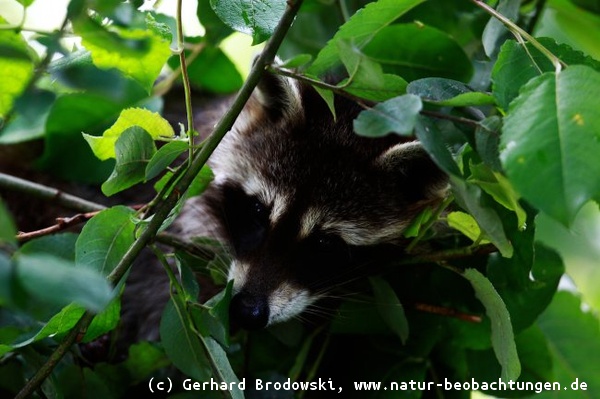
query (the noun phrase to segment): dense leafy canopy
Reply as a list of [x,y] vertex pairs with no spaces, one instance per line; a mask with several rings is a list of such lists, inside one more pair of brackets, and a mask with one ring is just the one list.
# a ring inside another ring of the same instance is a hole
[[[212,96],[235,92],[244,82],[222,43],[240,32],[251,36],[255,45],[277,36],[279,22],[297,0],[198,0],[196,18],[204,28],[182,37],[182,21],[174,10],[169,16],[142,1],[70,0],[65,21],[50,33],[31,25],[29,20],[0,11],[0,264],[0,397],[15,395],[38,376],[47,361],[48,373],[34,383],[40,397],[65,398],[93,397],[118,398],[147,392],[148,380],[182,373],[193,380],[231,384],[222,394],[234,398],[267,396],[231,383],[258,378],[270,382],[333,380],[346,397],[471,398],[471,389],[422,391],[356,391],[354,381],[378,381],[385,385],[412,381],[478,381],[480,391],[497,397],[590,398],[600,395],[600,359],[598,239],[600,187],[600,8],[597,1],[567,0],[530,1],[398,0],[306,0],[278,51],[284,62],[268,66],[271,71],[312,83],[333,111],[334,94],[357,100],[365,109],[354,122],[355,133],[370,137],[394,134],[418,138],[433,160],[451,177],[450,195],[441,208],[424,211],[405,232],[411,257],[383,266],[382,274],[356,283],[329,320],[315,327],[296,320],[258,332],[229,332],[228,307],[232,287],[223,279],[222,264],[226,257],[217,244],[202,240],[181,243],[157,236],[152,255],[164,264],[172,294],[159,322],[160,341],[135,343],[124,351],[116,346],[124,280],[138,243],[153,222],[165,230],[191,195],[200,195],[212,177],[204,166],[185,194],[177,189],[192,161],[177,161],[187,154],[198,159],[193,118],[200,105],[181,100],[181,126],[172,127],[165,119],[173,93],[184,92],[182,85]],[[41,176],[40,181],[100,185],[103,194],[115,198],[108,209],[100,205],[63,212],[55,230],[18,233],[34,215],[8,211],[30,198],[4,194],[29,187],[26,196],[62,197],[11,179],[8,174]],[[569,392],[499,391],[480,386],[500,380],[538,383],[557,382]],[[156,189],[152,202],[131,208],[119,202],[119,195],[133,192],[148,182]],[[27,0],[15,4],[27,13],[52,0]],[[568,281],[566,271],[578,285],[559,292],[559,281]],[[87,220],[78,232],[64,232],[65,228]],[[194,249],[209,247],[213,256],[201,256]],[[577,378],[587,389],[571,390]],[[157,209],[173,200],[164,216]],[[276,397],[293,397],[294,393],[279,391]],[[58,345],[70,354],[53,352]],[[331,84],[330,75],[341,77]]]

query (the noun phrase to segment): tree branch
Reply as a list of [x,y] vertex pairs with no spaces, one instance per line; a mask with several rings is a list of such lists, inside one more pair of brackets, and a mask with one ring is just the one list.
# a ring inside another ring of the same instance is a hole
[[84,213],[100,211],[106,208],[104,205],[98,204],[64,192],[60,190],[0,172],[0,187],[21,192],[39,198],[52,201],[61,206]]

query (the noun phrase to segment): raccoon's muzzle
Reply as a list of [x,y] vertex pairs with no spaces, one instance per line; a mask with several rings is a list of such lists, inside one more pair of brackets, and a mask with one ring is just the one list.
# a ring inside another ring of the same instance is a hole
[[240,327],[249,330],[257,330],[266,327],[269,319],[269,310],[268,297],[264,295],[253,295],[243,291],[233,295],[230,304],[230,318],[236,327]]

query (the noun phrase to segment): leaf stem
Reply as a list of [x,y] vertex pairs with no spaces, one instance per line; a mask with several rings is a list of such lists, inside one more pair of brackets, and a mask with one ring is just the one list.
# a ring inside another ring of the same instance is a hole
[[551,61],[555,68],[556,73],[560,73],[563,67],[567,65],[563,62],[540,43],[536,39],[505,16],[499,13],[492,7],[491,7],[481,0],[472,0],[475,4],[504,24],[520,43],[522,43],[524,39],[529,42],[545,56]]
[[187,121],[187,133],[189,141],[189,155],[188,160],[190,167],[192,162],[194,151],[194,137],[195,133],[194,124],[194,119],[191,100],[191,90],[189,77],[187,69],[187,63],[185,54],[182,15],[182,4],[183,0],[177,0],[176,20],[177,30],[177,51],[179,56],[182,79],[184,90],[185,101]]

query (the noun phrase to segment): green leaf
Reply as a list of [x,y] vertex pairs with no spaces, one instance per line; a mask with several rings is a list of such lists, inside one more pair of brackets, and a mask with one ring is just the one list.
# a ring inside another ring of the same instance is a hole
[[334,119],[336,118],[335,102],[335,98],[334,93],[330,90],[322,88],[317,86],[312,86],[326,103]]
[[34,255],[37,253],[45,253],[65,260],[71,262],[75,262],[75,247],[78,234],[66,232],[47,236],[38,237],[22,245],[18,252],[21,254]]
[[572,279],[582,297],[583,301],[600,314],[600,292],[597,288],[600,281],[600,269],[597,264],[600,257],[600,247],[597,243],[599,234],[598,229],[600,225],[600,210],[598,204],[594,202],[588,202],[578,214],[572,226],[568,228],[543,213],[537,216],[535,222],[537,227],[536,232],[536,239],[551,248],[556,248],[564,262],[568,276]]
[[73,263],[50,255],[38,254],[20,255],[16,258],[16,275],[20,284],[31,296],[50,303],[61,305],[67,305],[73,302],[77,303],[94,312],[98,312],[104,309],[113,297],[113,290],[104,277],[92,269],[74,267]]
[[94,317],[87,328],[84,336],[82,342],[86,343],[91,342],[103,335],[113,330],[117,327],[120,320],[121,306],[120,297],[115,297],[105,309]]
[[418,236],[419,232],[423,225],[429,221],[432,216],[433,212],[431,208],[427,207],[422,211],[415,217],[413,219],[408,227],[406,227],[402,235],[407,238],[413,238]]
[[418,116],[415,128],[415,133],[421,144],[436,164],[444,171],[450,175],[460,177],[462,174],[458,166],[450,149],[452,146],[451,139],[452,131],[446,126],[435,123],[432,119],[422,116]]
[[6,244],[16,244],[16,238],[17,230],[11,215],[6,208],[1,197],[0,200],[0,248]]
[[216,45],[232,33],[232,29],[221,21],[211,6],[209,1],[197,1],[197,16],[201,25],[205,28],[206,32],[204,36],[211,44]]
[[424,78],[413,81],[407,86],[407,92],[419,96],[425,101],[444,106],[455,106],[457,107],[471,105],[479,105],[494,104],[494,99],[487,93],[476,92],[471,88],[462,82],[450,79],[442,78],[432,77],[430,78]]
[[118,206],[102,211],[89,220],[83,228],[76,242],[76,255],[75,259],[77,266],[91,269],[96,271],[105,276],[111,273],[116,265],[120,262],[134,240],[134,234],[135,226],[132,220],[134,213],[131,209],[124,206]]
[[[502,22],[493,16],[491,16],[489,21],[485,27],[482,36],[482,42],[486,55],[490,58],[495,58],[498,53],[500,46],[510,35],[509,31]],[[520,0],[500,0],[496,9],[501,14],[505,17],[514,22],[518,21],[521,2]]]
[[[200,334],[205,338],[212,337],[222,345],[227,346],[229,345],[229,337],[228,328],[229,324],[228,317],[228,306],[221,306],[216,310],[212,307],[207,305],[205,306],[192,308],[191,315]],[[225,309],[226,316],[221,309]],[[230,298],[231,293],[229,292],[227,294]],[[224,292],[218,296],[221,298]],[[229,299],[226,300],[227,304],[229,303]]]
[[[82,306],[73,303],[64,307],[60,312],[55,315],[37,332],[31,338],[13,343],[10,347],[10,350],[21,348],[48,337],[53,337],[67,332],[73,328],[84,314],[85,310]],[[2,351],[0,348],[0,355]]]
[[173,141],[161,147],[150,160],[146,168],[145,175],[145,179],[149,180],[157,176],[173,162],[178,157],[189,148],[188,142],[178,141]]
[[[552,367],[553,362],[547,340],[537,326],[533,326],[515,336],[515,341],[521,364],[522,371],[517,381],[524,385],[530,381],[534,386],[548,382],[553,382]],[[470,376],[481,385],[484,381],[488,387],[495,382],[496,389],[480,389],[488,395],[507,398],[518,397],[530,397],[532,391],[516,391],[507,385],[505,391],[497,382],[502,370],[494,355],[493,349],[480,351],[469,351],[467,356]]]
[[[4,77],[10,77],[10,79],[6,78],[0,79],[0,117],[6,116],[13,106],[13,102],[23,91],[27,86],[33,74],[34,64],[30,54],[30,50],[22,35],[12,30],[5,30],[0,30],[0,70]],[[0,15],[0,24],[6,23]]]
[[[398,76],[389,74],[381,74],[381,80],[375,84],[359,79],[353,80],[348,86],[344,87],[345,91],[355,96],[371,101],[379,102],[388,100],[395,97],[405,94],[407,83],[406,81]],[[348,81],[342,81],[339,86],[344,86]]]
[[409,336],[409,327],[403,307],[390,284],[380,277],[371,277],[369,280],[374,293],[377,308],[383,320],[400,339],[403,345],[405,344]]
[[519,229],[524,229],[526,225],[526,220],[527,216],[525,211],[519,203],[519,197],[510,184],[506,177],[498,172],[494,172],[482,163],[475,165],[470,160],[469,170],[472,172],[467,181],[475,184],[483,189],[487,193],[492,196],[494,200],[506,208],[516,213],[518,220],[518,225]]
[[451,180],[454,196],[461,207],[473,216],[490,241],[495,245],[504,257],[510,258],[513,253],[513,248],[505,233],[501,218],[488,202],[481,188],[473,184],[451,176]]
[[171,125],[159,114],[143,108],[130,108],[122,111],[113,125],[103,133],[101,137],[94,136],[83,133],[83,136],[98,159],[103,160],[116,157],[116,142],[126,130],[134,126],[142,127],[153,139],[157,139],[161,137],[173,137],[175,134]]
[[227,354],[219,344],[217,341],[210,337],[204,337],[203,340],[215,372],[214,376],[218,381],[227,383],[228,385],[234,389],[229,390],[228,393],[233,399],[244,399],[244,392],[238,387],[239,381],[230,364]]
[[488,279],[475,269],[466,269],[463,275],[471,284],[474,290],[476,296],[484,306],[487,314],[491,321],[492,331],[492,345],[497,358],[502,368],[501,378],[506,382],[510,380],[517,380],[521,372],[521,367],[518,356],[513,332],[509,314],[504,303]]
[[163,66],[171,54],[170,46],[171,40],[168,30],[164,25],[156,23],[148,13],[146,29],[125,29],[113,25],[108,27],[102,26],[92,19],[86,16],[82,16],[72,21],[75,33],[81,36],[83,45],[92,53],[92,58],[95,65],[103,69],[115,68],[119,70],[125,75],[137,80],[149,93]]
[[12,144],[36,139],[44,136],[46,121],[56,97],[54,93],[47,91],[28,91],[15,102],[15,115],[0,133],[0,144]]
[[410,94],[396,97],[379,104],[368,110],[362,111],[353,123],[354,131],[360,135],[370,137],[381,137],[393,132],[402,135],[408,135],[412,134],[418,115],[422,108],[422,104],[420,98]]
[[46,123],[46,139],[44,145],[44,152],[38,164],[41,168],[65,179],[91,183],[99,183],[106,179],[113,167],[113,163],[101,163],[93,154],[89,146],[81,136],[81,131],[102,131],[119,113],[122,107],[111,99],[92,94],[82,93],[64,94],[56,100],[51,110]]
[[533,231],[514,233],[511,237],[515,247],[514,257],[509,259],[492,255],[488,261],[487,274],[501,296],[510,312],[514,331],[519,331],[530,326],[549,305],[565,270],[561,259],[555,251],[540,244],[533,244]]
[[211,7],[223,22],[233,29],[252,36],[253,40],[252,45],[258,44],[268,39],[273,33],[282,16],[286,9],[287,4],[285,0],[210,0]]
[[[463,212],[456,211],[448,214],[447,217],[447,221],[449,226],[459,231],[473,241],[480,239],[481,235],[481,230],[478,225],[474,218],[470,215]],[[481,243],[489,242],[490,241],[482,240]]]
[[501,160],[511,183],[520,194],[533,205],[566,225],[571,223],[579,209],[590,199],[600,197],[600,163],[597,158],[600,151],[600,117],[597,111],[597,94],[600,89],[600,73],[586,66],[572,66],[557,75],[548,73],[532,80],[513,103],[505,119],[501,141]]
[[125,130],[122,135],[118,138],[115,145],[116,157],[116,164],[113,172],[106,182],[102,184],[102,191],[105,195],[109,196],[128,188],[145,180],[145,170],[150,160],[157,151],[151,136],[142,128],[134,126]]
[[359,49],[363,48],[379,31],[396,20],[411,9],[425,1],[423,0],[379,0],[367,5],[352,16],[349,21],[341,26],[335,35],[319,53],[314,62],[308,70],[310,74],[320,76],[337,65],[340,60],[340,50],[337,44],[341,41],[349,41],[354,46]]
[[[529,42],[524,46],[510,39],[502,47],[500,53],[492,71],[493,93],[500,107],[507,111],[510,103],[517,96],[522,87],[530,80],[545,72],[554,72],[555,68],[550,60]],[[539,38],[538,42],[568,65],[583,64],[600,71],[600,62],[565,44],[557,44],[552,38]]]
[[[590,359],[598,359],[600,355],[600,335],[599,320],[592,313],[584,311],[580,299],[570,292],[562,291],[557,293],[548,309],[541,315],[537,323],[548,341],[553,361],[553,381],[557,381],[564,387],[568,387],[569,398],[581,399],[594,397],[595,392],[600,392],[600,364]],[[587,391],[580,390],[576,391],[571,389],[571,384],[576,380],[587,383]],[[556,398],[553,392],[543,392],[535,396],[544,399]]]
[[409,81],[430,76],[441,77],[468,82],[473,72],[472,64],[462,48],[451,36],[435,28],[418,23],[410,23],[408,24],[395,24],[381,29],[362,49],[365,55],[382,65],[384,72],[400,76]]
[[25,7],[29,7],[35,0],[15,0],[24,6]]
[[160,335],[164,350],[175,366],[187,375],[198,381],[207,381],[212,376],[208,355],[199,338],[192,329],[192,324],[190,319],[184,302],[179,297],[175,296],[169,301],[164,310],[160,325]]
[[575,48],[588,54],[596,60],[600,60],[600,48],[598,45],[598,26],[600,26],[600,15],[589,12],[575,4],[573,0],[552,0],[548,8],[548,12],[545,12],[535,30],[536,36],[543,37],[551,37],[561,43],[566,43]]
[[278,67],[291,69],[298,68],[299,68],[307,64],[312,60],[312,56],[309,54],[299,54],[295,56],[282,62]]
[[[12,266],[10,261],[8,257],[4,255],[5,254],[0,250],[0,306],[5,307],[12,302],[13,293],[12,284],[13,286],[12,275]],[[0,348],[3,347],[0,344]],[[0,353],[2,350],[0,349]]]
[[166,357],[163,351],[154,343],[146,341],[142,341],[134,344],[129,348],[129,353],[127,358],[123,364],[131,376],[131,379],[135,382],[148,381],[151,377],[152,373],[162,368],[170,366],[170,362]]
[[497,116],[491,116],[491,117],[484,119],[475,130],[475,144],[477,152],[483,162],[491,168],[495,172],[501,172],[501,166],[499,156],[499,145],[500,139],[501,119]]
[[349,42],[341,40],[337,43],[340,50],[340,57],[350,77],[337,85],[353,95],[373,101],[384,101],[392,98],[404,93],[406,88],[407,83],[401,78],[397,76],[383,73],[381,66],[367,57],[356,47]]

